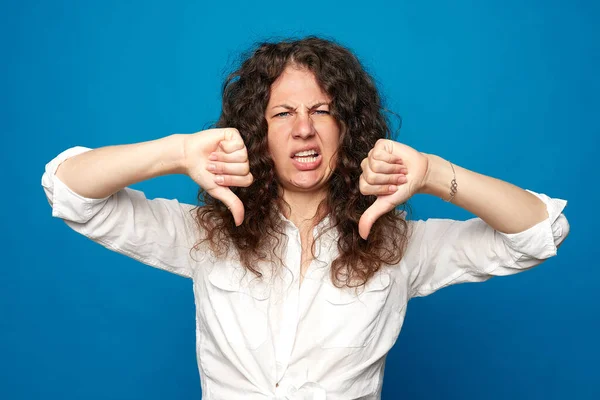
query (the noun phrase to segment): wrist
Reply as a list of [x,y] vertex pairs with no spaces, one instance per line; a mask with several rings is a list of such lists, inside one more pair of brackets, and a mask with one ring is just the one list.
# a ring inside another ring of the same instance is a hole
[[179,174],[186,174],[187,172],[185,157],[185,137],[188,135],[180,134],[173,134],[157,140],[155,144],[159,146],[160,160],[156,166],[158,170],[156,175]]
[[428,194],[433,195],[442,199],[446,200],[450,198],[451,188],[451,183],[455,176],[451,166],[449,162],[441,157],[433,154],[425,154],[428,160],[428,167],[424,178],[422,187],[419,193]]

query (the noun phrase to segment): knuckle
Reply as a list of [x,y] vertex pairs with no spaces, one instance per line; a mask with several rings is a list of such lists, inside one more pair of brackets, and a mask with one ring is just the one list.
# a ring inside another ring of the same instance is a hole
[[382,160],[385,155],[385,151],[381,149],[379,149],[374,152],[374,158],[378,159],[376,160]]
[[382,162],[378,160],[371,160],[370,165],[371,170],[372,170],[375,172],[381,172]]
[[359,183],[359,188],[360,192],[364,195],[367,195],[367,185],[365,181],[361,179]]
[[364,158],[361,163],[360,165],[362,170],[364,171],[368,166],[369,159],[368,158]]
[[244,142],[240,139],[241,140],[237,140],[232,143],[231,150],[233,152],[238,152],[244,149],[245,147]]
[[231,153],[231,143],[228,141],[222,141],[220,144],[221,147],[224,153],[228,154]]
[[361,180],[359,184],[359,191],[364,195],[372,195],[377,193],[374,191],[374,187],[365,180]]

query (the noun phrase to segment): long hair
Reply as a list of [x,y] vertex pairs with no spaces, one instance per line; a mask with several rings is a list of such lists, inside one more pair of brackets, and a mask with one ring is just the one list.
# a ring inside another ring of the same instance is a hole
[[303,39],[260,44],[224,82],[222,92],[222,111],[216,128],[232,127],[238,129],[247,148],[250,170],[254,178],[252,186],[231,188],[245,206],[245,220],[236,228],[232,215],[226,206],[200,189],[198,199],[205,205],[197,208],[197,221],[206,234],[201,242],[208,242],[213,253],[219,256],[234,248],[244,268],[261,277],[262,273],[257,266],[262,262],[277,259],[282,262],[275,250],[284,234],[283,222],[279,214],[280,199],[279,184],[267,142],[268,125],[264,115],[269,99],[271,87],[287,66],[306,68],[313,73],[320,87],[331,98],[330,111],[340,126],[340,143],[337,152],[337,163],[327,184],[327,195],[318,208],[330,216],[330,229],[336,229],[338,234],[338,256],[331,265],[331,278],[336,286],[361,286],[385,264],[399,263],[406,248],[408,225],[400,212],[394,210],[379,218],[373,226],[367,240],[363,240],[358,234],[358,222],[362,213],[375,201],[375,196],[363,196],[359,190],[360,164],[379,138],[388,138],[391,134],[376,86],[353,53],[335,42],[311,36]]

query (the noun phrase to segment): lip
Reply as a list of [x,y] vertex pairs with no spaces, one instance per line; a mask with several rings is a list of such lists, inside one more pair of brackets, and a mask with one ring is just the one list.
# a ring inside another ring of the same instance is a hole
[[299,153],[300,152],[311,150],[315,151],[318,155],[321,155],[321,152],[317,146],[309,146],[294,150],[290,155],[291,158],[293,158],[295,154]]
[[312,162],[305,163],[297,161],[297,160],[292,157],[292,163],[296,169],[300,170],[301,171],[307,171],[316,169],[321,165],[322,161],[322,155],[319,154],[316,158],[316,160]]

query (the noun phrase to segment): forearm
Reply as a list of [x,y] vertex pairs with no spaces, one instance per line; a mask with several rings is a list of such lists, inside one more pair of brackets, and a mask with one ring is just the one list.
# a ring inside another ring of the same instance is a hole
[[156,140],[134,144],[103,147],[80,154],[64,161],[56,171],[56,176],[72,190],[83,197],[92,198],[102,198],[110,195],[129,185],[161,175],[180,173],[184,173],[182,160],[183,156],[183,135],[172,135]]
[[[517,233],[525,230],[548,218],[545,204],[534,195],[516,186],[504,181],[474,172],[453,164],[456,175],[457,190],[452,203],[471,212],[483,220],[496,230],[506,233]],[[450,198],[451,182],[454,176],[450,163],[439,156],[427,154],[429,164],[423,187],[419,192],[433,195],[446,200]]]

